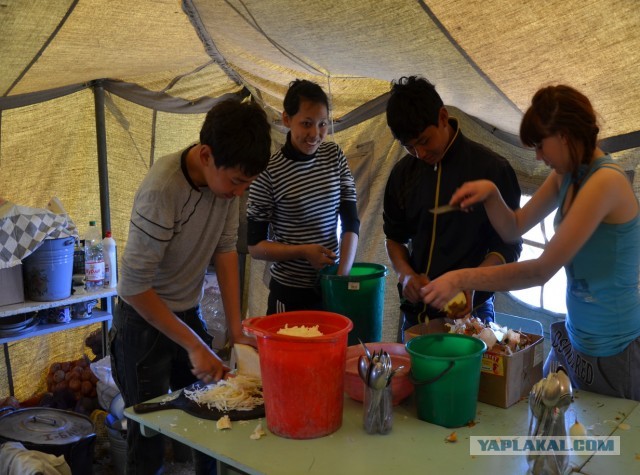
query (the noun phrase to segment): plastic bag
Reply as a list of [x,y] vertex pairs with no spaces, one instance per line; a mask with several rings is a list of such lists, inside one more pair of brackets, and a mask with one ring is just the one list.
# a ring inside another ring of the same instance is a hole
[[91,371],[93,372],[98,379],[96,386],[96,390],[99,404],[102,409],[108,412],[112,401],[120,392],[113,378],[111,370],[111,363],[110,356],[107,356],[90,364]]

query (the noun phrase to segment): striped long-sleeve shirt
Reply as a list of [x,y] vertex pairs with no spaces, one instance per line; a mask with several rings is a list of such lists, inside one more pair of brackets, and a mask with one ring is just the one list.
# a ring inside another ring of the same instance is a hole
[[[337,144],[330,142],[323,142],[314,155],[306,156],[295,152],[289,143],[272,155],[267,169],[251,184],[247,208],[248,232],[248,245],[254,245],[267,238],[280,243],[296,245],[305,244],[319,244],[339,253],[339,243],[337,233],[338,218],[340,214],[343,232],[350,231],[358,233],[359,229],[356,207],[356,193],[354,179],[349,169],[345,155]],[[271,276],[285,286],[308,288],[313,287],[317,280],[317,271],[304,259],[275,262],[271,267]]]

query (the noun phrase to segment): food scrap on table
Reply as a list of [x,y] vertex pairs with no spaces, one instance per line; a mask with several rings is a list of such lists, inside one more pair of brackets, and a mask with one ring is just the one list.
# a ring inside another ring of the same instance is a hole
[[445,438],[445,442],[449,443],[453,443],[457,442],[457,434],[455,431],[453,432]]
[[261,423],[258,423],[253,432],[249,437],[253,440],[257,440],[265,436],[266,436],[266,434],[263,429]]
[[586,436],[587,434],[587,429],[576,417],[574,424],[572,424],[569,431],[569,435],[572,437],[581,436]]
[[216,428],[219,430],[223,430],[230,429],[232,428],[232,424],[230,419],[228,415],[225,415],[216,421]]

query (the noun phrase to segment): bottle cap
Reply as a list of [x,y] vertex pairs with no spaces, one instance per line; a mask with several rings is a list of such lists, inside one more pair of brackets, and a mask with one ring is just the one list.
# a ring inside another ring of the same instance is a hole
[[113,236],[112,235],[111,231],[106,231],[105,236],[105,238],[109,238]]
[[96,225],[96,221],[90,221],[89,224],[90,226],[94,226]]

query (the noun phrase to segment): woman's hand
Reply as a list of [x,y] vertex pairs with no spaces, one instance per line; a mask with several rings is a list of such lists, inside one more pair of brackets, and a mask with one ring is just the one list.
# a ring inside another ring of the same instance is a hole
[[[462,289],[457,285],[455,276],[456,270],[445,274],[431,281],[420,289],[420,295],[423,302],[432,306],[438,309],[443,309],[447,303],[457,295]],[[471,304],[469,299],[467,305]],[[465,291],[465,295],[469,298],[469,297]]]
[[498,192],[496,185],[492,182],[488,180],[478,180],[476,181],[466,182],[459,188],[456,191],[452,196],[449,204],[456,205],[460,205],[463,210],[471,207],[476,204],[484,202],[492,195]]

